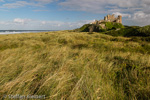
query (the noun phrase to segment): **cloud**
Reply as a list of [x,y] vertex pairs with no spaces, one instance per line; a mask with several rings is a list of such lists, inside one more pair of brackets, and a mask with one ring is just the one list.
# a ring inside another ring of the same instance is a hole
[[[28,1],[24,0],[20,0],[20,1],[13,2],[11,3],[7,3],[3,4],[0,8],[6,8],[10,9],[14,8],[18,8],[30,6],[40,7],[44,7],[45,5],[53,2],[54,1],[58,1],[56,0],[32,0]],[[0,2],[3,2],[3,0],[0,0]]]
[[150,1],[148,0],[142,0],[143,4],[143,6],[149,6],[150,5]]
[[17,8],[29,6],[42,6],[42,5],[31,2],[33,3],[31,3],[24,1],[18,1],[14,3],[9,3],[3,4],[0,8],[9,8],[9,9],[13,8]]
[[[45,10],[46,6],[50,6],[48,4],[55,2],[57,2],[55,6],[60,6],[57,8],[60,8],[62,10],[77,11],[81,11],[88,12],[91,14],[100,14],[105,15],[109,14],[122,15],[123,17],[123,21],[126,22],[128,21],[126,20],[130,20],[130,23],[135,22],[133,23],[137,23],[140,25],[145,25],[149,24],[150,14],[150,0],[79,0],[81,1],[77,0],[18,0],[20,1],[15,0],[11,0],[9,3],[4,1],[5,0],[0,0],[0,2],[4,2],[6,3],[2,3],[0,8],[4,10],[7,10],[15,8],[28,7],[35,7],[33,8],[38,10],[33,10],[33,9],[31,10],[37,12],[44,11],[48,11],[47,9]],[[72,22],[70,26],[73,24],[77,24],[78,23]],[[64,23],[59,23],[58,26],[60,26]],[[64,25],[68,24],[67,25],[69,26],[69,22]],[[43,11],[43,9],[40,9],[44,7],[45,7]],[[54,23],[53,21],[50,23]],[[11,1],[16,1],[14,2]],[[81,23],[80,21],[79,23]],[[74,26],[76,25],[73,25]]]
[[[58,4],[64,8],[64,9],[68,10],[83,11],[93,12],[94,10],[96,12],[101,9],[103,9],[102,4],[104,3],[97,2],[99,0],[82,0],[78,1],[74,0],[67,0],[63,2],[61,2]],[[103,0],[101,1],[103,2]],[[104,10],[100,10],[102,11]]]
[[31,19],[26,19],[16,18],[12,21],[16,24],[27,24],[33,20]]
[[55,0],[32,0],[34,1],[42,3],[46,3],[46,4],[50,3],[54,1],[57,1]]
[[149,17],[149,15],[144,13],[145,12],[140,11],[135,13],[134,12],[134,17],[132,18],[136,20],[139,19],[143,19]]
[[132,17],[132,19],[130,19],[130,20],[139,25],[143,26],[147,24],[147,26],[150,22],[149,18],[150,20],[150,14],[145,13],[142,11],[138,11],[134,13]]
[[64,1],[59,3],[59,4],[62,8],[66,10],[77,11],[84,11],[92,13],[107,14],[109,14],[122,15],[123,17],[124,22],[126,22],[126,20],[130,20],[130,23],[135,22],[133,23],[138,23],[138,25],[148,25],[150,21],[149,22],[150,16],[150,0],[82,0],[78,1],[74,0],[66,0]]
[[41,12],[46,11],[50,11],[48,10],[32,10],[36,12],[40,12],[43,11]]
[[74,22],[70,22],[56,21],[52,21],[36,20],[30,19],[24,18],[26,19],[18,18],[13,19],[15,20],[9,21],[0,21],[0,25],[1,29],[11,29],[26,30],[45,30],[43,29],[48,30],[60,30],[73,29],[78,28],[85,24],[92,22],[94,21],[92,20],[83,20]]
[[[104,11],[108,11],[109,9],[110,8],[106,8],[109,6],[110,7],[117,7],[117,9],[133,8],[134,6],[134,8],[138,7],[139,9],[140,0],[82,0],[78,1],[74,0],[67,0],[63,2],[61,2],[58,4],[65,8],[73,10],[77,10],[81,11],[79,10],[93,12],[98,12],[100,13]],[[113,8],[111,9],[112,11],[113,9]]]
[[114,12],[116,13],[112,13],[117,16],[120,15],[123,17],[126,17],[131,18],[131,15],[129,14],[122,13],[118,12]]

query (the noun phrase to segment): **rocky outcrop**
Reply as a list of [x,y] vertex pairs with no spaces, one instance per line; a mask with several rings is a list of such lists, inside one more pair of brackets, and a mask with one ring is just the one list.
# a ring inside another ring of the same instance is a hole
[[101,30],[99,26],[95,25],[91,25],[90,27],[89,25],[89,32],[99,32]]

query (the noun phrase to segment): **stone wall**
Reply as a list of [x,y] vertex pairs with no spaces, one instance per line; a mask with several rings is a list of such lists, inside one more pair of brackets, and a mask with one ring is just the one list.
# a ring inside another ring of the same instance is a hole
[[115,14],[111,15],[108,15],[104,17],[104,21],[107,22],[112,22],[121,23],[122,25],[122,16],[120,14],[116,19],[114,15]]
[[120,14],[118,17],[119,23],[122,23],[122,16]]
[[114,15],[106,15],[108,16],[104,17],[104,20],[107,21],[111,22],[115,20],[115,19]]

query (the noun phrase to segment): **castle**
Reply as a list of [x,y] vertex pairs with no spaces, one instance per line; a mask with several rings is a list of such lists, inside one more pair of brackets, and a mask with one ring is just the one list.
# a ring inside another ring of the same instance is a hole
[[121,23],[122,25],[122,16],[120,14],[116,19],[114,15],[114,14],[112,15],[108,15],[104,17],[104,20],[96,21],[98,20],[96,20],[90,24],[100,24],[104,22],[112,22]]

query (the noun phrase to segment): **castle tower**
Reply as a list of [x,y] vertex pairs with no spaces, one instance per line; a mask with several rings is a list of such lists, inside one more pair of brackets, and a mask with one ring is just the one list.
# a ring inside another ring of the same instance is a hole
[[107,15],[107,19],[109,20],[110,19],[110,15]]
[[122,24],[122,16],[120,15],[118,16],[119,22],[120,23]]
[[105,16],[104,19],[106,22],[108,20],[107,16]]
[[112,17],[113,21],[115,19],[115,15],[113,13]]
[[111,15],[107,15],[107,21],[110,22],[111,21],[110,18],[111,20]]

